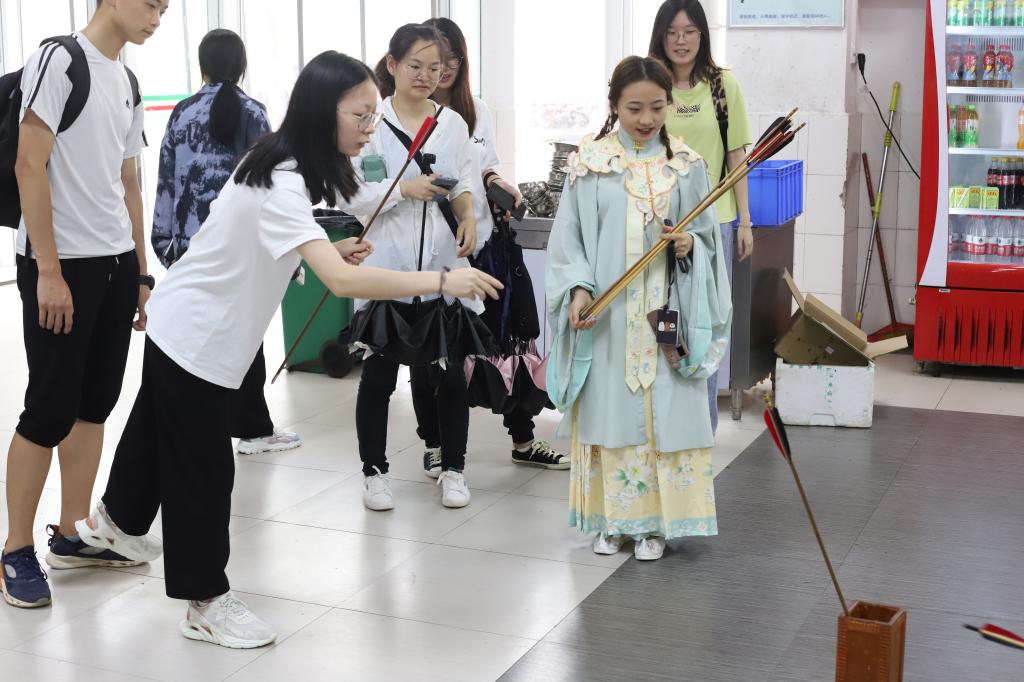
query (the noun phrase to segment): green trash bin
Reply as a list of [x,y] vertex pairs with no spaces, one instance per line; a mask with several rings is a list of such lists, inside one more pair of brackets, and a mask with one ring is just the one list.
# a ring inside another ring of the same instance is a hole
[[[338,333],[349,324],[353,313],[353,300],[329,296],[288,361],[288,370],[322,373],[338,378],[345,376],[354,366],[356,359],[337,343]],[[296,281],[290,281],[282,303],[282,317],[285,352],[290,349],[325,292],[327,287],[303,261],[305,272],[305,284],[300,286]],[[325,230],[332,242],[360,234],[362,227],[355,218],[339,212],[318,209],[314,212],[316,220]]]

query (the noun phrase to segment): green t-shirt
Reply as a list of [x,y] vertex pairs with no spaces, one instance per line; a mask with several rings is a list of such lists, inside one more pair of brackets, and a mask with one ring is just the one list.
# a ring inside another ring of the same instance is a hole
[[[722,147],[721,137],[709,83],[703,80],[690,90],[673,89],[673,100],[666,122],[666,129],[670,135],[680,137],[707,161],[710,183],[713,188],[720,180],[725,151]],[[744,98],[735,77],[728,71],[723,71],[723,83],[725,87],[729,118],[728,135],[728,148],[733,150],[752,144],[753,140],[751,135]],[[738,216],[734,192],[730,191],[715,203],[717,218],[720,223],[732,222]]]

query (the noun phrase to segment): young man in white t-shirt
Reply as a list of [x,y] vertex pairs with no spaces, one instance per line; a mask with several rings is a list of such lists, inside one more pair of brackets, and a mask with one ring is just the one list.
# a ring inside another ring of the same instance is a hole
[[83,110],[70,128],[56,134],[73,85],[67,73],[73,56],[62,46],[47,43],[28,60],[22,79],[23,98],[16,170],[23,213],[17,244],[18,284],[23,303],[23,326],[29,374],[25,405],[9,450],[6,486],[9,526],[0,573],[5,601],[19,607],[37,607],[50,603],[50,588],[34,554],[33,520],[56,446],[61,470],[62,507],[60,525],[53,527],[47,563],[53,568],[138,564],[112,552],[96,553],[74,534],[74,521],[87,513],[103,444],[104,423],[119,398],[132,329],[145,330],[145,307],[153,281],[147,271],[141,193],[135,159],[144,147],[142,108],[125,67],[116,59],[126,43],[143,44],[158,28],[169,0],[101,0],[88,26],[75,36],[88,62],[89,95]]

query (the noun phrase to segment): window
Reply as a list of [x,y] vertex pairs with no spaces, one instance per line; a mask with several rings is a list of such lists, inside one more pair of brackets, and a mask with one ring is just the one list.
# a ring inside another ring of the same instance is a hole
[[303,58],[305,63],[324,51],[333,50],[344,53],[357,59],[362,59],[362,32],[359,0],[304,0],[303,5],[302,29],[303,41]]
[[460,27],[467,41],[467,59],[470,65],[470,75],[473,92],[479,96],[482,66],[480,37],[481,31],[481,0],[450,0],[450,18]]
[[[651,33],[656,15],[663,0],[631,0],[631,18],[630,22],[632,30],[631,42],[632,46],[631,54],[647,55],[651,37]],[[716,62],[720,65],[726,64],[726,0],[703,0],[702,5],[705,9],[711,35],[712,54]]]
[[73,26],[69,3],[63,2],[24,2],[20,3],[21,15],[21,29],[22,57],[23,63],[37,50],[41,41],[49,37],[57,35],[65,35],[80,27]]
[[607,83],[605,37],[606,20],[602,5],[589,0],[518,0],[515,4],[515,29],[516,51],[514,63],[515,111],[516,182],[547,180],[551,169],[553,149],[550,143],[561,140],[576,142],[586,133],[597,133],[607,115]]
[[297,0],[276,0],[268,3],[242,2],[240,12],[241,34],[247,46],[248,59],[247,94],[266,105],[272,127],[276,128],[284,117],[291,91],[300,69],[298,18]]
[[410,23],[420,23],[432,17],[432,8],[430,0],[390,0],[386,2],[372,0],[365,3],[366,48],[365,61],[372,69],[387,53],[391,37],[400,26]]

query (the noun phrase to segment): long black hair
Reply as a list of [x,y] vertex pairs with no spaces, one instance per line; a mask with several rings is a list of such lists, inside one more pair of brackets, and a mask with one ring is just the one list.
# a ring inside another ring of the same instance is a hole
[[253,187],[272,187],[272,172],[280,163],[294,158],[314,205],[324,202],[333,207],[339,194],[348,201],[358,190],[358,181],[348,156],[338,151],[338,102],[352,89],[368,81],[376,82],[372,71],[359,60],[334,51],[326,51],[311,60],[300,73],[293,88],[284,120],[278,130],[263,137],[243,160],[236,171],[235,182]]
[[444,39],[440,32],[431,25],[410,23],[402,26],[394,33],[389,43],[388,53],[380,59],[374,70],[381,96],[385,97],[393,95],[395,91],[395,82],[387,67],[387,57],[391,56],[396,63],[405,58],[417,41],[424,41],[436,43],[440,49]]
[[238,86],[247,69],[247,61],[245,45],[239,35],[227,29],[214,29],[205,35],[198,48],[199,65],[203,76],[209,84],[220,84],[221,86],[211,106],[209,127],[211,136],[222,144],[231,145],[240,122],[242,107]]
[[711,81],[721,70],[712,57],[711,50],[710,29],[706,14],[699,0],[665,0],[660,7],[655,19],[649,47],[649,56],[660,60],[670,71],[673,65],[665,51],[664,42],[667,32],[679,12],[686,12],[691,21],[700,32],[701,38],[693,69],[690,75],[690,86],[695,86],[702,81]]
[[476,109],[472,93],[469,66],[467,55],[468,47],[464,34],[456,23],[448,18],[441,17],[429,19],[423,23],[434,27],[440,32],[448,46],[448,53],[445,57],[445,61],[454,57],[459,58],[461,63],[455,82],[451,85],[449,100],[449,107],[461,115],[467,125],[470,135],[474,133],[477,120]]
[[[659,60],[649,57],[630,56],[622,60],[615,68],[609,83],[609,114],[603,126],[595,139],[599,140],[611,132],[618,119],[616,110],[624,89],[633,83],[645,81],[653,82],[666,92],[666,103],[671,105],[673,83],[671,73]],[[667,158],[671,159],[673,154],[667,132],[663,124],[659,131],[659,137],[666,149]]]

